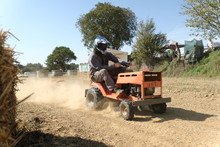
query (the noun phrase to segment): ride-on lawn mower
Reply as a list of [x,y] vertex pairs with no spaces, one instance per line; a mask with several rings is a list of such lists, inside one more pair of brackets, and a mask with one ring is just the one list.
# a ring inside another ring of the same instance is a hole
[[153,112],[161,114],[165,112],[167,107],[166,103],[171,102],[171,98],[162,98],[162,74],[161,72],[149,71],[141,71],[137,72],[130,72],[120,73],[116,79],[116,83],[117,87],[119,87],[125,91],[122,93],[114,93],[109,91],[105,85],[105,83],[92,83],[93,87],[85,90],[86,103],[88,108],[93,109],[99,109],[103,104],[105,98],[116,100],[120,102],[119,109],[122,117],[126,120],[132,120],[134,117],[134,111],[137,107],[138,110],[142,110],[146,107],[147,107]]

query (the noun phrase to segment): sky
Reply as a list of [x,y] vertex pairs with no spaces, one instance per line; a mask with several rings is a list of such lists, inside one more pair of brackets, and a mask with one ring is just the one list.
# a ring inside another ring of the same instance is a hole
[[[47,56],[51,54],[56,47],[63,46],[70,48],[78,58],[72,62],[78,64],[87,62],[89,51],[82,41],[82,35],[80,31],[76,26],[78,19],[83,15],[88,13],[95,8],[95,5],[99,3],[109,2],[111,5],[129,9],[135,13],[138,22],[147,20],[153,18],[156,28],[156,32],[159,32],[167,34],[167,39],[176,41],[182,43],[186,40],[191,40],[196,37],[190,35],[190,28],[185,27],[185,21],[187,16],[180,15],[182,2],[182,0],[82,0],[78,1],[74,0],[0,0],[0,29],[10,32],[17,37],[20,41],[13,37],[10,37],[7,42],[12,48],[13,46],[15,52],[18,52],[16,58],[22,65],[26,65],[28,63],[39,63],[45,66]],[[133,43],[131,46],[124,45],[121,50],[129,53],[130,55]]]

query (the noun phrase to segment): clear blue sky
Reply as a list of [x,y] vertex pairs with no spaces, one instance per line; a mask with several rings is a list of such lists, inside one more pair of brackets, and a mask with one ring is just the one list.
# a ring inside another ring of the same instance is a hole
[[[44,65],[48,55],[51,54],[55,47],[64,46],[69,47],[74,52],[77,57],[77,61],[72,61],[77,64],[87,62],[88,58],[88,49],[83,45],[81,33],[75,25],[80,16],[87,13],[92,9],[93,9],[98,2],[110,2],[112,5],[124,8],[128,8],[133,11],[138,19],[138,21],[143,20],[145,21],[152,17],[156,25],[156,31],[168,34],[167,35],[168,39],[177,41],[182,43],[186,40],[190,40],[194,38],[193,36],[189,36],[190,32],[190,28],[185,28],[185,21],[186,17],[179,14],[181,11],[182,0],[103,0],[78,0],[80,1],[72,0],[0,0],[0,27],[13,33],[21,41],[17,41],[14,37],[9,38],[8,43],[13,47],[15,47],[15,51],[24,53],[16,57],[19,62],[23,65],[30,63],[40,63]],[[125,46],[120,50],[130,53],[132,50],[132,46]]]

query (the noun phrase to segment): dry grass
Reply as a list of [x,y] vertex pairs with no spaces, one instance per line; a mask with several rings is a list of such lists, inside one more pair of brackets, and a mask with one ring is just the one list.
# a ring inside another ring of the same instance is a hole
[[16,87],[19,80],[17,76],[19,72],[18,68],[15,65],[16,61],[17,62],[14,58],[14,56],[15,52],[5,43],[8,38],[10,34],[10,33],[6,31],[0,30],[0,146],[14,146],[18,139],[14,139],[13,137],[16,133],[16,126],[17,128],[16,119],[16,106],[17,102],[16,95]]

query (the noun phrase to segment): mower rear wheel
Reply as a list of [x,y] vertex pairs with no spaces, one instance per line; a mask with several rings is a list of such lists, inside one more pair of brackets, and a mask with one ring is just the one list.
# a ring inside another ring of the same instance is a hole
[[134,117],[134,110],[132,106],[131,102],[127,101],[121,101],[120,105],[119,106],[120,112],[122,117],[126,120],[132,120]]
[[167,103],[162,103],[158,104],[154,104],[150,106],[150,109],[155,113],[162,114],[166,112],[167,105],[165,104]]
[[100,109],[102,105],[104,100],[103,101],[103,97],[99,89],[97,88],[92,88],[88,89],[88,90],[86,94],[86,104],[89,109],[91,109],[95,110]]

